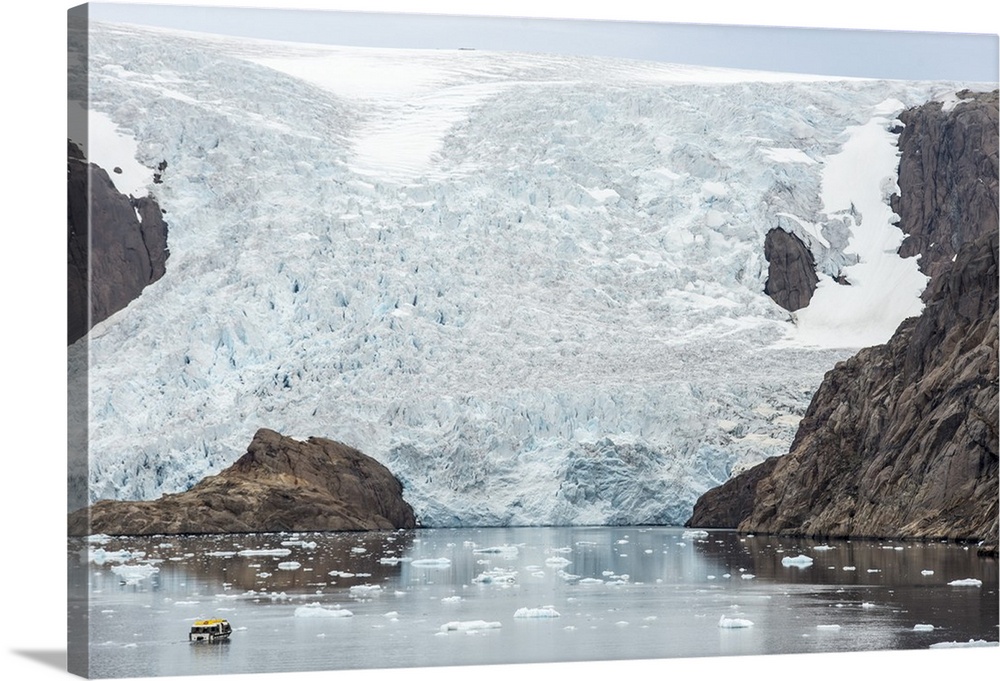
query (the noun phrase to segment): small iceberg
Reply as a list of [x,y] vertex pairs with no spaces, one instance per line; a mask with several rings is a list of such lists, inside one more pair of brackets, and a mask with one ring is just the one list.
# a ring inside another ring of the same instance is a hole
[[382,591],[382,587],[379,585],[374,585],[364,584],[362,585],[354,585],[349,588],[349,596],[356,598],[370,598],[379,595]]
[[531,618],[543,619],[548,618],[557,618],[561,616],[550,604],[539,608],[531,608],[523,607],[516,610],[513,616],[518,619]]
[[451,560],[447,558],[440,558],[420,559],[411,561],[410,566],[420,568],[441,569],[449,568],[451,565]]
[[475,620],[471,621],[452,621],[440,626],[440,632],[457,631],[473,631],[491,629],[496,629],[501,627],[501,622],[489,622],[482,620]]
[[473,583],[486,584],[501,584],[506,585],[516,583],[517,572],[513,570],[508,570],[498,567],[486,571],[473,578]]
[[913,626],[913,631],[922,632],[931,632],[935,629],[934,625],[928,624],[917,624]]
[[934,574],[934,570],[922,570],[920,574],[923,576],[929,576]]
[[729,618],[723,615],[720,618],[718,625],[719,628],[728,629],[748,628],[753,626],[753,622],[747,619],[735,618]]
[[281,570],[298,570],[302,565],[298,562],[293,561],[284,562],[278,563],[277,568]]
[[816,626],[816,629],[822,631],[838,631],[841,629],[841,625],[837,624],[822,624]]
[[801,554],[795,557],[784,557],[781,562],[784,567],[793,567],[804,568],[812,565],[814,560],[810,557]]
[[684,539],[697,539],[706,538],[710,535],[707,531],[701,530],[687,530],[682,533],[681,538]]
[[151,565],[142,564],[140,565],[117,565],[112,567],[111,571],[124,581],[128,585],[134,585],[154,574],[159,572],[159,568]]
[[546,558],[545,563],[546,565],[552,567],[565,567],[573,562],[561,556],[554,557]]
[[977,579],[971,578],[966,579],[961,579],[952,581],[947,584],[950,586],[962,586],[981,587],[982,581]]
[[745,573],[741,575],[741,579],[747,580],[751,580],[755,578],[755,575],[750,573]]
[[498,546],[472,549],[474,554],[498,554],[507,557],[513,557],[518,555],[519,551],[517,546],[509,546],[505,545],[503,546]]
[[324,608],[317,601],[310,604],[298,607],[294,612],[294,617],[325,618],[339,618],[352,617],[353,613],[349,610],[343,609],[338,606],[331,608]]
[[999,645],[997,641],[975,640],[971,639],[967,642],[958,642],[954,641],[950,642],[941,642],[929,645],[930,648],[959,648],[982,647],[991,647]]
[[286,556],[291,554],[291,550],[286,548],[282,549],[248,549],[239,551],[238,555],[246,557],[263,556]]

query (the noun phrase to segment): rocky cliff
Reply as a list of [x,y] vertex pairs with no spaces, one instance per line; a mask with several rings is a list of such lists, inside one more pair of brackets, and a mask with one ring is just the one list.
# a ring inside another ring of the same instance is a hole
[[[922,315],[905,321],[887,344],[864,349],[826,374],[804,417],[788,454],[765,462],[702,496],[688,526],[735,526],[744,531],[816,536],[855,537],[947,538],[982,542],[995,553],[998,529],[998,370],[997,97],[995,92],[957,105],[951,112],[934,103],[909,111],[902,117],[911,133],[900,136],[901,166],[912,168],[914,155],[922,158],[921,171],[900,172],[900,206],[914,239],[908,248],[927,245],[926,269],[933,274]],[[967,211],[962,200],[974,202]]]
[[807,246],[796,236],[779,228],[769,230],[765,237],[764,250],[765,257],[769,264],[768,278],[765,284],[764,292],[783,308],[793,312],[808,305],[819,281],[816,271],[816,263]]
[[304,442],[283,436],[271,430],[261,429],[256,433],[245,454],[232,465],[217,475],[208,477],[183,493],[166,495],[155,501],[101,501],[69,515],[69,535],[76,536],[98,533],[117,535],[179,534],[302,531],[379,530],[416,527],[413,509],[402,499],[402,485],[384,466],[355,449],[331,440],[313,437]]
[[997,154],[998,94],[962,91],[956,94],[962,103],[951,109],[935,102],[903,112],[899,118],[904,125],[898,142],[901,153],[898,184],[902,191],[892,199],[892,208],[900,217],[899,227],[907,236],[898,252],[905,257],[920,254],[920,269],[933,278],[949,266],[961,245],[984,233],[998,231],[998,158]]
[[86,160],[79,147],[70,141],[68,145],[68,342],[73,343],[87,333],[92,326],[127,306],[146,286],[163,276],[168,255],[167,240],[167,225],[163,219],[161,209],[152,197],[136,198],[120,194],[106,170]]

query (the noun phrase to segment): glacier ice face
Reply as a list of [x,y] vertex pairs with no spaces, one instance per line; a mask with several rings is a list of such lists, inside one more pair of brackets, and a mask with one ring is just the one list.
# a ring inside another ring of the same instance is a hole
[[[169,272],[123,311],[93,329],[88,347],[71,348],[71,372],[90,365],[90,436],[89,498],[139,499],[182,490],[238,459],[259,426],[297,437],[318,435],[344,441],[390,466],[423,525],[680,523],[700,493],[764,458],[786,452],[797,422],[825,371],[854,350],[784,344],[789,316],[764,295],[763,235],[776,225],[793,232],[813,249],[820,273],[833,274],[852,261],[850,224],[822,212],[823,161],[840,150],[849,127],[867,124],[890,94],[903,105],[923,102],[947,85],[766,77],[619,60],[454,51],[419,52],[273,45],[95,24],[91,40],[90,107],[136,143],[137,160],[149,167],[169,161],[156,192],[171,227]],[[370,76],[360,86],[352,65]]]

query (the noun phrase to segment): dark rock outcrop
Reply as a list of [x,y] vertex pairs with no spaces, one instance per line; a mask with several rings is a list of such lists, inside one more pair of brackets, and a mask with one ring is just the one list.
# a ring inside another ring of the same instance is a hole
[[271,430],[260,429],[255,435],[246,453],[231,466],[217,475],[208,477],[183,493],[166,495],[154,501],[101,501],[69,515],[69,535],[76,536],[98,533],[121,535],[235,533],[291,531],[340,531],[412,528],[416,525],[413,509],[402,499],[402,486],[386,467],[355,449],[328,439],[313,437],[304,442],[283,436]]
[[157,202],[151,197],[134,198],[120,193],[105,170],[85,159],[79,147],[70,141],[68,145],[68,340],[71,344],[86,334],[92,326],[127,306],[148,285],[163,276],[168,255],[167,240],[167,226]]
[[[789,453],[749,470],[700,498],[690,526],[721,526],[721,521],[740,519],[732,525],[742,531],[820,537],[881,537],[982,541],[985,552],[995,553],[998,539],[998,317],[997,147],[997,98],[995,94],[955,107],[950,132],[935,143],[951,150],[936,152],[950,161],[934,166],[935,178],[902,174],[900,178],[901,195],[930,221],[924,232],[954,247],[954,262],[946,250],[931,249],[927,258],[933,276],[925,295],[926,306],[921,316],[905,320],[887,344],[864,349],[826,374],[798,429]],[[904,117],[910,130],[921,130],[941,116],[940,104],[913,109]],[[951,197],[978,197],[983,187],[992,187],[992,215],[986,215],[990,201],[984,198],[966,214],[960,204],[944,210],[937,203]],[[926,156],[921,135],[900,138],[903,163],[914,154]]]
[[739,526],[748,516],[752,510],[758,484],[763,479],[770,475],[780,457],[772,457],[732,478],[722,485],[701,496],[695,504],[691,518],[685,523],[685,527],[722,528],[734,528]]
[[779,228],[774,228],[766,234],[764,248],[765,259],[769,262],[768,278],[765,284],[764,292],[783,308],[793,312],[808,305],[819,281],[816,271],[815,260],[807,247],[798,237]]
[[898,142],[901,153],[898,183],[902,191],[892,199],[892,208],[900,217],[899,227],[907,236],[898,251],[905,257],[921,254],[919,265],[923,272],[933,278],[950,265],[961,244],[974,239],[975,235],[998,230],[998,151],[996,142],[998,123],[998,92],[976,93],[962,91],[957,93],[961,103],[947,111],[937,101],[903,112],[899,118],[904,123]]

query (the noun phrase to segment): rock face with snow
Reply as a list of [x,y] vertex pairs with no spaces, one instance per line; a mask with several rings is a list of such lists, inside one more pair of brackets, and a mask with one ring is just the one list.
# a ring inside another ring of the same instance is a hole
[[92,327],[128,305],[145,287],[163,276],[168,255],[167,240],[167,226],[156,200],[149,196],[137,198],[124,195],[117,190],[107,170],[87,161],[79,147],[70,140],[68,148],[68,340],[71,344],[86,334]]
[[767,281],[764,290],[774,301],[786,310],[795,311],[808,305],[819,279],[816,273],[816,264],[812,255],[804,243],[796,236],[779,228],[774,228],[767,233],[764,244],[764,255],[769,264]]
[[[920,253],[920,270],[933,277],[947,268],[962,244],[983,233],[998,231],[997,92],[983,93],[962,91],[956,94],[960,103],[948,105],[935,102],[902,113],[899,118],[905,126],[900,134],[899,145],[904,152],[900,160],[899,185],[908,189],[893,198],[893,208],[900,216],[900,228],[908,235],[900,248],[900,254],[906,256]],[[976,178],[956,182],[943,178]]]
[[[992,219],[937,208],[940,197],[974,195],[982,185],[994,187],[993,203],[996,207],[997,147],[997,93],[954,108],[949,125],[940,125],[940,104],[912,110],[905,117],[916,130],[927,128],[927,119],[950,133],[936,141],[938,158],[950,155],[950,161],[939,165],[933,178],[922,177],[912,185],[901,176],[900,189],[907,205],[924,206],[934,233],[958,247],[954,263],[937,262],[923,314],[904,321],[887,344],[867,348],[828,372],[804,416],[788,454],[749,471],[702,497],[689,524],[696,526],[732,521],[743,531],[822,536],[862,536],[980,540],[996,551],[998,512],[998,364],[998,238],[995,214]],[[904,166],[915,153],[927,157],[926,139],[916,134],[900,138]],[[753,495],[737,496],[731,491],[754,485]],[[974,130],[975,145],[964,143]]]
[[314,437],[302,442],[263,428],[255,435],[245,454],[231,466],[217,475],[205,479],[186,492],[166,495],[155,501],[103,501],[71,514],[69,522],[70,535],[98,534],[125,535],[300,531],[380,530],[415,527],[413,509],[402,499],[402,486],[385,467],[358,451],[335,441]]

